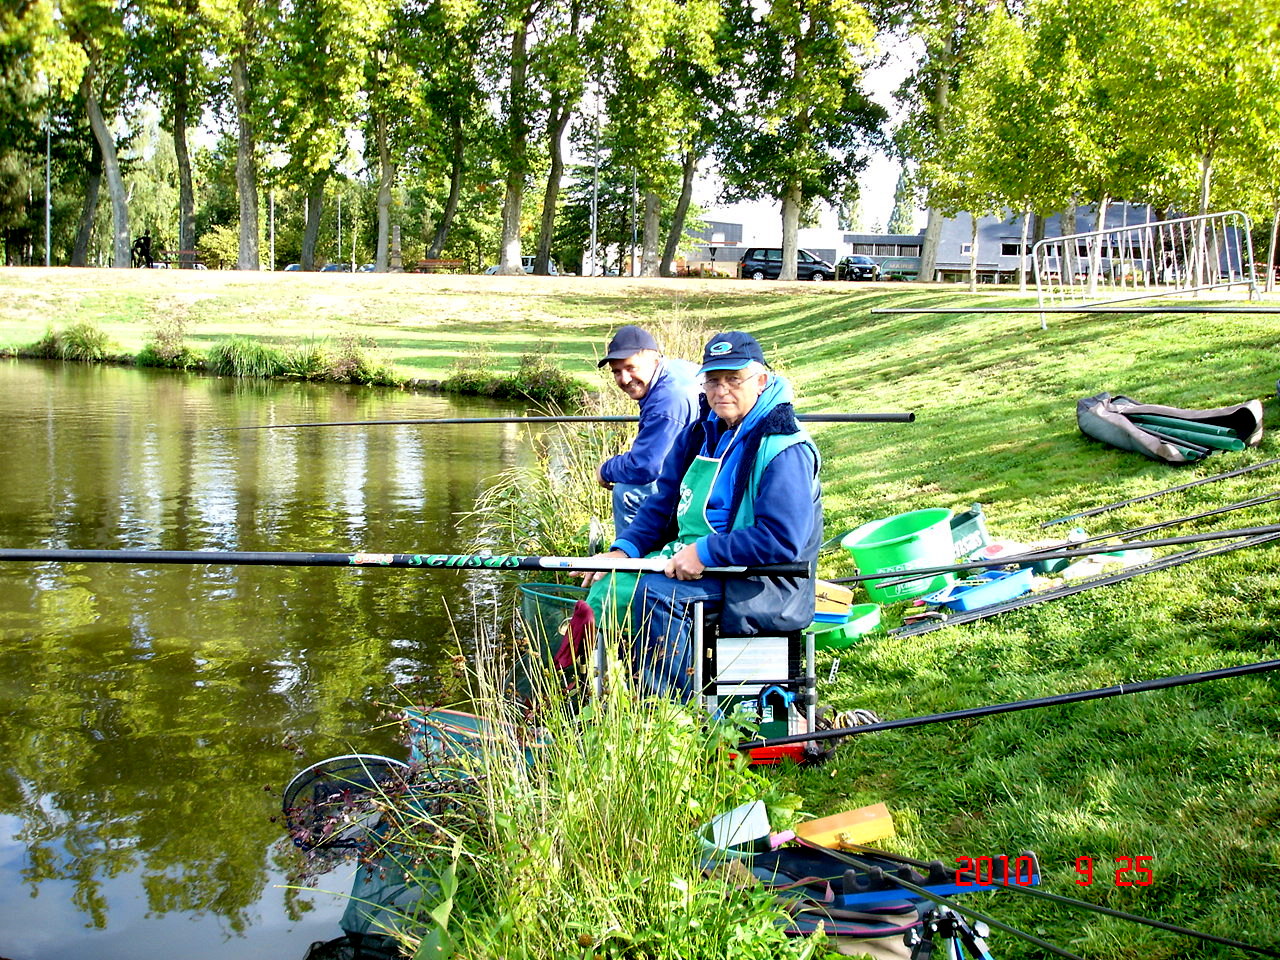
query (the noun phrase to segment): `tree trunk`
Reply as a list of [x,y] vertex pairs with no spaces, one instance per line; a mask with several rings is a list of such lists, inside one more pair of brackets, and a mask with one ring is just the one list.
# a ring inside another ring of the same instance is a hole
[[979,218],[977,214],[971,213],[970,275],[969,292],[977,293],[977,272],[979,241]]
[[788,185],[784,194],[782,205],[782,260],[778,280],[796,280],[797,274],[798,227],[802,203],[801,187],[798,180],[793,179]]
[[527,37],[533,14],[532,10],[526,9],[525,14],[512,33],[511,41],[508,131],[508,151],[504,201],[502,209],[500,259],[497,273],[501,275],[523,275],[521,248],[521,211],[527,163],[527,147],[528,129],[526,113]]
[[427,252],[427,259],[438,258],[446,245],[452,221],[458,208],[463,182],[466,143],[461,114],[455,114],[451,119],[452,140],[450,189],[442,216]]
[[95,138],[91,143],[91,154],[86,171],[86,184],[84,201],[80,223],[74,242],[70,265],[74,267],[84,267],[88,265],[88,250],[92,235],[92,228],[96,213],[102,174],[101,153]]
[[86,67],[80,90],[85,99],[89,122],[102,156],[102,164],[112,210],[112,267],[127,268],[131,265],[131,240],[129,228],[127,200],[113,136],[103,117],[93,86],[94,68],[92,62]]
[[1028,274],[1028,243],[1032,213],[1030,206],[1024,209],[1019,249],[1020,253],[1019,260],[1019,291],[1024,294],[1027,290]]
[[935,280],[935,276],[937,265],[937,256],[940,240],[941,230],[944,219],[935,208],[929,207],[927,211],[927,222],[922,244],[921,255],[921,263],[917,280],[931,282]]
[[390,221],[390,211],[392,191],[397,170],[391,159],[386,113],[380,113],[376,119],[376,135],[379,160],[379,187],[377,197],[377,214],[378,218],[375,263],[375,272],[388,272],[388,254],[391,228]]
[[[300,253],[300,266],[303,271],[311,271],[316,269],[316,259],[315,255],[319,230],[323,213],[323,200],[324,190],[329,174],[328,167],[314,173],[308,187],[306,199],[306,219]],[[337,260],[342,260],[341,250],[339,250]]]
[[[1090,256],[1088,286],[1088,292],[1090,296],[1096,296],[1099,276],[1101,270],[1101,260],[1104,238],[1100,236],[1095,236],[1089,246]],[[1109,197],[1105,193],[1098,202],[1095,212],[1093,229],[1095,233],[1105,229],[1106,217],[1109,204]]]
[[1275,276],[1277,261],[1277,236],[1280,231],[1280,199],[1275,206],[1272,225],[1270,233],[1266,266],[1267,270],[1265,290],[1269,293],[1275,291]]
[[659,275],[659,258],[658,251],[660,227],[661,200],[656,190],[650,189],[645,191],[644,202],[643,229],[641,256],[641,277],[655,277]]
[[684,225],[691,202],[693,181],[698,159],[695,150],[691,148],[685,152],[682,161],[682,182],[681,191],[674,211],[670,228],[664,248],[660,270],[660,275],[664,277],[674,277],[673,262],[684,232]]
[[564,163],[563,158],[563,137],[572,114],[572,103],[558,90],[553,96],[549,119],[548,145],[550,164],[544,193],[538,239],[534,263],[534,274],[545,275],[549,274],[551,244],[553,239],[555,215]]
[[[1063,287],[1075,284],[1076,266],[1078,255],[1076,241],[1072,241],[1068,244],[1063,244],[1061,262],[1059,266],[1061,275],[1060,280]],[[1060,235],[1065,236],[1074,235],[1077,231],[1077,197],[1072,197],[1068,207],[1063,212],[1060,219],[1061,228]]]
[[[179,181],[178,251],[192,251],[195,247],[194,211],[194,192],[190,156],[187,141],[187,132],[190,110],[190,92],[185,76],[175,83],[174,96],[173,137]],[[179,255],[179,268],[189,269],[192,265],[188,257]]]
[[231,63],[231,74],[237,121],[237,159],[235,175],[239,205],[239,243],[237,268],[243,270],[259,270],[257,172],[254,134],[250,118],[251,101],[248,86],[248,70],[245,51],[241,49]]

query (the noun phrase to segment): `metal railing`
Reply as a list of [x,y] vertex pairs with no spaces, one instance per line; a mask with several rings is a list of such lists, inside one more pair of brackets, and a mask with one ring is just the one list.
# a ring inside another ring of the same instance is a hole
[[1152,221],[1040,240],[1031,252],[1040,307],[1078,304],[1084,307],[1242,286],[1248,289],[1250,300],[1258,289],[1254,272],[1250,218],[1238,210],[1160,221]]

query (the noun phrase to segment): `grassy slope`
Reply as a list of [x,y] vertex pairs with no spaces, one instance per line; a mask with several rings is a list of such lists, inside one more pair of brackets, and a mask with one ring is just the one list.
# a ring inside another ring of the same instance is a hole
[[[1034,316],[872,316],[871,307],[975,303],[957,288],[474,278],[64,272],[1,270],[0,345],[33,341],[50,320],[98,319],[127,348],[137,349],[158,316],[185,310],[195,339],[249,331],[279,338],[356,333],[377,336],[386,359],[419,376],[441,376],[454,356],[483,339],[507,365],[537,342],[551,344],[574,372],[586,372],[609,327],[678,312],[711,328],[744,328],[757,335],[796,383],[803,410],[915,410],[914,425],[840,425],[821,429],[829,535],[873,518],[925,506],[963,507],[980,500],[995,535],[1032,537],[1040,521],[1280,455],[1270,432],[1280,425],[1274,393],[1280,330],[1274,318],[1221,316],[1051,317],[1044,333]],[[895,812],[902,851],[927,858],[1037,851],[1049,890],[1280,948],[1275,920],[1280,879],[1280,689],[1271,675],[854,739],[826,767],[797,774],[801,790],[818,813],[885,799]],[[1280,547],[1260,547],[915,639],[867,641],[842,655],[837,682],[823,687],[823,702],[900,717],[1277,658],[1275,627],[1280,618]],[[1268,431],[1260,448],[1178,471],[1086,441],[1074,427],[1074,400],[1103,390],[1179,406],[1210,407],[1264,396]],[[1156,931],[1003,895],[982,907],[1090,958],[1229,956]],[[1086,527],[1093,534],[1183,515],[1274,490],[1274,468],[1091,518]],[[1112,857],[1154,854],[1155,883],[1143,888],[1114,887]],[[1273,522],[1269,505],[1200,524],[1205,529]],[[1091,887],[1075,886],[1074,860],[1093,856],[1099,872]],[[997,933],[1000,957],[1039,956]],[[830,554],[823,573],[845,572],[847,560]]]

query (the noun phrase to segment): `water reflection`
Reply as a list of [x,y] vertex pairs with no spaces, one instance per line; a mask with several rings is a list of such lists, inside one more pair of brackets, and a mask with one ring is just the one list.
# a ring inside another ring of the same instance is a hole
[[[310,941],[330,938],[341,906],[276,890],[282,867],[268,853],[280,832],[269,820],[279,787],[304,763],[351,749],[398,752],[388,733],[369,732],[398,680],[439,674],[455,643],[445,604],[464,638],[500,583],[494,573],[249,567],[7,564],[0,567],[0,856],[5,891],[0,912],[0,952],[14,960],[92,955],[106,960],[180,952],[186,957],[303,956]],[[25,547],[417,552],[452,550],[469,534],[457,522],[488,477],[520,455],[521,434],[501,426],[237,431],[219,428],[260,423],[493,414],[492,406],[460,407],[396,392],[249,383],[115,369],[0,362],[0,411],[7,461],[0,477],[0,544]]]

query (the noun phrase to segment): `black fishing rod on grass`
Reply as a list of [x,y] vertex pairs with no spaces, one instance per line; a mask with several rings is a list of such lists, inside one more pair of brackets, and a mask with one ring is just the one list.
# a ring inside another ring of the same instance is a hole
[[1280,463],[1280,458],[1274,458],[1237,469],[1147,494],[1110,504],[1097,507],[1041,523],[1042,528],[1091,516],[1172,493],[1178,492],[1205,484],[1241,475],[1262,468]]
[[[113,563],[143,565],[184,564],[215,565],[393,568],[424,570],[457,569],[522,570],[576,572],[662,572],[669,559],[661,557],[647,558],[528,556],[479,554],[400,553],[324,553],[203,551],[48,549],[22,549],[0,548],[0,561],[41,562]],[[759,566],[708,567],[705,572],[716,577],[806,577],[810,575],[809,564],[798,562]]]
[[[394,425],[551,424],[606,423],[638,423],[640,418],[636,415],[563,416],[478,417],[460,418],[434,418],[383,420],[309,422],[299,423],[264,424],[225,428],[233,430],[249,430],[318,427]],[[829,413],[797,414],[796,419],[801,422],[820,423],[910,423],[915,421],[915,412],[887,413]]]
[[1117,544],[1089,546],[1069,550],[1053,551],[1041,550],[977,561],[969,561],[937,566],[912,568],[909,576],[902,576],[903,570],[858,575],[835,579],[829,582],[842,583],[881,581],[880,586],[885,587],[912,582],[936,574],[995,567],[1054,559],[1071,559],[1092,555],[1226,539],[1252,537],[1280,533],[1280,525],[1274,524],[1147,540],[1135,540]]
[[1280,669],[1280,659],[1190,674],[1160,678],[1129,684],[1119,684],[1103,688],[1043,697],[856,726],[740,742],[738,748],[744,750],[772,747],[845,737],[888,730],[978,718],[1029,709],[1075,703],[1248,675]]

